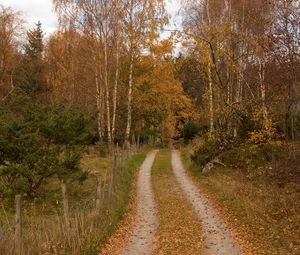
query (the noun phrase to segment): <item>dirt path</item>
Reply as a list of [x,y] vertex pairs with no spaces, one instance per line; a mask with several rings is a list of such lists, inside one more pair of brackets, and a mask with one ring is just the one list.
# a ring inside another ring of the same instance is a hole
[[135,227],[131,238],[129,243],[125,249],[119,254],[124,255],[148,255],[152,253],[154,246],[155,233],[157,229],[158,225],[157,215],[156,210],[152,188],[151,181],[151,169],[157,153],[157,151],[151,151],[148,155],[140,169],[138,180],[137,188],[138,200],[137,217]]
[[159,224],[157,236],[157,244],[153,253],[153,255],[200,255],[203,247],[201,225],[191,204],[187,201],[172,171],[171,158],[171,150],[161,150],[158,155],[153,166],[152,175],[152,181],[158,208]]
[[178,151],[172,151],[172,164],[174,173],[179,183],[187,198],[193,206],[197,213],[198,217],[202,224],[202,230],[204,238],[204,244],[203,255],[236,255],[240,254],[240,248],[232,234],[230,232],[225,224],[210,205],[208,201],[199,191],[195,186],[192,181],[187,174],[181,162],[180,155]]

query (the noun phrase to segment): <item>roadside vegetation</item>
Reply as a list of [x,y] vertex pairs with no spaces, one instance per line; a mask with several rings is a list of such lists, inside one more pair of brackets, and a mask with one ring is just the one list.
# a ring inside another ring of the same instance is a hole
[[[22,211],[23,254],[86,254],[93,255],[99,254],[100,249],[114,232],[117,225],[124,215],[128,202],[133,178],[138,168],[145,158],[146,151],[142,151],[128,158],[124,158],[119,166],[118,173],[112,197],[109,197],[109,190],[112,168],[112,160],[108,157],[97,157],[86,154],[82,157],[81,163],[86,172],[84,179],[70,179],[67,183],[67,190],[69,209],[69,229],[66,225],[65,219],[63,216],[63,199],[61,194],[60,181],[56,178],[49,178],[41,193],[37,196],[33,198],[23,198]],[[2,197],[0,201],[0,220],[1,226],[0,233],[1,237],[0,248],[0,254],[14,254],[14,209],[13,200],[8,197]],[[100,208],[96,208],[96,200],[97,196],[96,189],[98,186],[99,175],[101,182],[101,187]],[[91,172],[93,168],[97,170]]]
[[[225,150],[221,154],[214,154],[221,148],[212,145],[212,141],[208,142],[203,138],[197,138],[194,142],[183,151],[182,157],[187,167],[201,188],[205,189],[223,212],[229,219],[231,223],[240,229],[243,237],[250,245],[250,250],[255,254],[266,254],[271,255],[279,254],[298,254],[300,245],[299,241],[300,235],[299,223],[300,221],[299,190],[299,161],[300,151],[295,151],[295,158],[288,156],[284,147],[280,147],[277,143],[273,145],[264,144],[261,146],[252,145],[248,143],[234,146]],[[202,172],[205,165],[213,155],[214,158],[218,155],[223,165],[216,164],[207,174]]]
[[298,254],[300,250],[300,217],[300,190],[300,119],[299,104],[300,100],[299,53],[299,1],[212,1],[205,1],[186,1],[183,5],[184,27],[188,31],[186,41],[194,46],[188,46],[188,57],[182,56],[177,63],[178,75],[183,82],[184,89],[192,99],[200,113],[200,122],[189,123],[184,130],[185,142],[189,145],[183,156],[190,170],[196,177],[197,182],[208,191],[221,207],[225,209],[235,225],[244,230],[248,239],[253,247],[257,247],[253,254]]
[[[43,103],[38,100],[34,102],[30,102],[29,98],[21,97],[14,101],[1,106],[0,131],[0,254],[17,254],[21,248],[22,254],[98,254],[101,247],[115,230],[117,224],[122,218],[127,205],[131,185],[135,172],[144,159],[146,151],[138,152],[133,148],[123,149],[116,147],[110,153],[108,147],[94,144],[94,132],[92,119],[85,116],[81,110],[72,107],[65,102],[49,103]],[[15,211],[21,211],[19,220],[15,221]],[[21,230],[20,236],[17,235],[17,224]],[[19,195],[20,204],[15,204]]]

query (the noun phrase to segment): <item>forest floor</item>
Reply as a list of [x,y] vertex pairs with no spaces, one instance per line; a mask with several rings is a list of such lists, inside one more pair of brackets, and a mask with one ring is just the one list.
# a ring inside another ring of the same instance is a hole
[[[138,194],[137,209],[135,220],[131,221],[132,227],[128,227],[128,220],[125,219],[119,226],[119,229],[134,229],[129,243],[126,230],[122,233],[112,237],[113,243],[122,243],[123,251],[110,254],[129,254],[133,255],[137,254],[168,255],[199,255],[227,255],[242,254],[238,241],[225,221],[196,186],[186,173],[182,165],[179,152],[173,150],[171,158],[171,150],[163,150],[158,153],[153,166],[152,175],[150,176],[152,164],[155,156],[155,152],[150,153],[141,168],[138,183]],[[148,197],[144,197],[146,192]]]

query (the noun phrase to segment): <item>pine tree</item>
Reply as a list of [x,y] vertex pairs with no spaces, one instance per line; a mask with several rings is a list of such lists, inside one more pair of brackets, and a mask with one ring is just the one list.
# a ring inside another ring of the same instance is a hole
[[42,25],[40,21],[37,24],[36,22],[36,26],[33,30],[29,30],[27,33],[27,43],[25,46],[25,52],[26,56],[32,60],[42,60],[42,55],[44,47],[43,42],[43,36]]
[[47,88],[45,78],[45,67],[43,59],[43,49],[44,51],[43,37],[42,24],[38,21],[34,29],[27,31],[27,41],[24,47],[24,52],[23,59],[20,64],[19,71],[19,79],[17,83],[22,92],[31,97],[36,97],[40,93],[46,91]]

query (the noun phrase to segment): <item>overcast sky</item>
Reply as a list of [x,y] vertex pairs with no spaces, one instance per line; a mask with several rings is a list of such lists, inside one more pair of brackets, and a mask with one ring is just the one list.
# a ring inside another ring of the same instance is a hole
[[42,22],[44,33],[48,34],[54,31],[57,27],[57,19],[56,15],[52,11],[52,0],[0,0],[0,3],[6,7],[10,7],[16,11],[21,11],[23,19],[27,22],[26,27],[33,27],[36,22],[40,21]]
[[[53,11],[52,0],[0,0],[0,4],[4,5],[6,7],[12,7],[16,11],[20,11],[25,21],[27,22],[26,27],[30,28],[34,26],[38,21],[41,21],[44,31],[47,35],[54,31],[57,27],[57,19],[56,15]],[[180,7],[179,0],[166,0],[166,4],[168,12],[172,15],[171,28],[175,28],[174,23],[179,22],[180,18],[175,18],[176,14]]]

